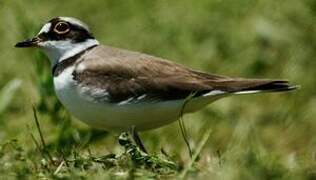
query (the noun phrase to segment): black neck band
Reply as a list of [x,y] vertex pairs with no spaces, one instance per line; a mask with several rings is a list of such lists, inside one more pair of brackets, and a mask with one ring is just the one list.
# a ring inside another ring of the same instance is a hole
[[63,60],[60,62],[54,65],[52,69],[52,73],[54,77],[56,77],[60,74],[67,68],[75,63],[78,58],[82,56],[85,52],[97,46],[98,45],[94,45],[86,49],[75,55]]

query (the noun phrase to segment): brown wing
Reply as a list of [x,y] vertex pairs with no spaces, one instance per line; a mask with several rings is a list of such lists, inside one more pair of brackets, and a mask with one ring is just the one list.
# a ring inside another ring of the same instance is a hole
[[288,88],[287,81],[255,80],[233,79],[223,76],[213,75],[195,71],[178,64],[155,57],[139,53],[104,46],[100,46],[93,49],[82,57],[81,61],[76,64],[78,68],[74,73],[74,77],[81,85],[86,86],[88,85],[102,89],[109,93],[112,102],[119,102],[131,98],[146,97],[147,100],[168,100],[183,99],[194,92],[195,96],[200,96],[214,90],[220,90],[228,92],[235,92],[249,90],[279,88]]

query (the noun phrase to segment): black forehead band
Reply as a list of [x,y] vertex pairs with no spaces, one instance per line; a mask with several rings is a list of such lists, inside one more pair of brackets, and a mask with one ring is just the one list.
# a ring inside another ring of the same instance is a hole
[[[77,43],[85,41],[88,39],[94,39],[93,35],[87,30],[84,28],[78,25],[69,23],[69,22],[63,20],[58,18],[53,18],[55,19],[50,20],[51,26],[49,32],[40,34],[39,37],[45,41],[46,40],[57,40],[55,41],[62,40],[70,39],[73,41],[71,42]],[[70,31],[64,34],[58,34],[54,32],[54,28],[58,22],[63,22],[68,23],[70,27]]]

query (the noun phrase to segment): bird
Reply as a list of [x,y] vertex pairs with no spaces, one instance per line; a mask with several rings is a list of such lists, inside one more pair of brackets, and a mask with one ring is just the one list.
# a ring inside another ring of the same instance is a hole
[[14,46],[19,48],[34,47],[42,49],[49,58],[51,65],[54,87],[57,97],[66,108],[73,116],[94,128],[119,132],[131,132],[136,143],[145,153],[146,150],[137,132],[158,128],[178,120],[181,114],[191,113],[199,110],[211,103],[219,99],[230,96],[242,94],[254,94],[268,92],[283,92],[296,89],[298,85],[291,85],[288,80],[235,78],[198,71],[172,61],[146,54],[100,44],[85,23],[73,17],[64,17],[60,16],[49,20],[41,29],[35,37],[19,42]]

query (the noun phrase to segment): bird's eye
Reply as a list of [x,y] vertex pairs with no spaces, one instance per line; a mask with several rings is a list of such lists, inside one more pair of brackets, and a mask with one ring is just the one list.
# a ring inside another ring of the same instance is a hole
[[58,22],[55,26],[54,28],[54,32],[58,34],[64,34],[70,31],[70,27],[68,23],[64,22]]

